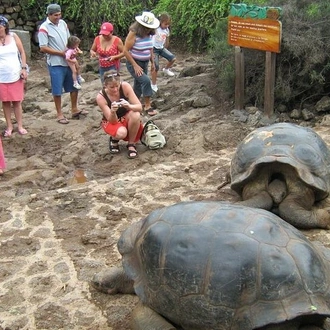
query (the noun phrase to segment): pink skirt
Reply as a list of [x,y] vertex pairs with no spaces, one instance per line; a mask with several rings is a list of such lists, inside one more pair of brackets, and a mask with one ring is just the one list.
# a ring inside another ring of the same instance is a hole
[[0,137],[0,169],[5,169],[6,167],[5,159],[3,150],[2,141]]
[[24,97],[24,81],[23,79],[19,79],[18,81],[11,83],[0,83],[0,101],[6,102],[13,101],[23,101]]

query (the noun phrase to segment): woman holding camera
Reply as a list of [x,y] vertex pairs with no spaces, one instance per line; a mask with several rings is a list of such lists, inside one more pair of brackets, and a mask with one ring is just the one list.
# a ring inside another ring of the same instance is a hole
[[106,133],[110,135],[109,147],[110,153],[115,154],[120,153],[119,144],[119,140],[127,141],[128,158],[132,159],[138,156],[135,143],[139,141],[143,128],[141,117],[142,105],[129,83],[120,80],[120,75],[115,71],[109,71],[104,74],[104,87],[98,94],[95,100],[102,111],[103,115],[101,126]]

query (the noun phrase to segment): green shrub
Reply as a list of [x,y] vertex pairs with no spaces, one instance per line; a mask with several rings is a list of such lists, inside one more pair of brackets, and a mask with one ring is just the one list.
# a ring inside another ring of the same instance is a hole
[[[156,2],[152,0],[102,0],[98,1],[92,0],[55,0],[55,2],[61,5],[64,19],[66,20],[75,22],[75,33],[84,40],[97,34],[102,23],[103,22],[108,21],[113,23],[115,27],[115,33],[123,38],[127,36],[129,26],[134,22],[134,17],[139,14],[144,10],[152,9]],[[31,9],[33,9],[35,17],[40,20],[44,19],[46,16],[45,12],[47,5],[51,2],[48,0],[21,0],[20,4],[27,12],[31,13]]]
[[171,32],[173,37],[180,42],[183,47],[191,51],[201,51],[206,49],[208,40],[216,26],[217,22],[227,14],[229,4],[233,1],[227,0],[214,0],[216,1],[204,0],[195,1],[189,0],[159,0],[159,1],[154,11],[158,14],[164,11],[168,12],[171,16],[172,20]]

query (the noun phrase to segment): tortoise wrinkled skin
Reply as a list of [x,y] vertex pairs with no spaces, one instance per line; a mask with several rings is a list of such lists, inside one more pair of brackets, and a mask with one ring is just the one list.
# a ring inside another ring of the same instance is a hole
[[127,229],[118,241],[118,249],[122,256],[123,273],[134,282],[134,289],[145,309],[157,314],[165,323],[160,324],[158,318],[151,327],[150,314],[139,315],[132,329],[241,330],[264,329],[287,329],[294,330],[305,324],[321,326],[313,329],[321,329],[325,318],[330,315],[329,258],[326,252],[322,252],[321,247],[314,246],[308,239],[295,228],[272,213],[264,210],[214,201],[184,202],[153,211],[149,216]]
[[[272,211],[291,224],[299,228],[330,228],[330,218],[329,207],[319,206],[319,202],[324,200],[328,197],[330,186],[330,152],[328,147],[319,135],[312,129],[288,123],[281,123],[259,128],[249,134],[238,146],[231,163],[231,188],[237,192],[242,198],[241,204],[247,206],[261,208]],[[283,183],[281,187],[278,182]]]

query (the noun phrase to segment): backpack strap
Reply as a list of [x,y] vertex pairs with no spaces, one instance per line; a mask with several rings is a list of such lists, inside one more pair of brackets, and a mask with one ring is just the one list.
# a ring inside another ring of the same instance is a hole
[[120,83],[119,94],[120,92],[120,98],[125,99],[126,101],[126,97],[123,90],[122,83]]

